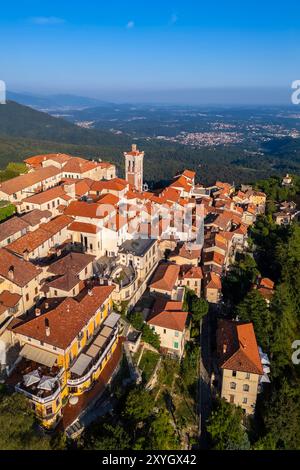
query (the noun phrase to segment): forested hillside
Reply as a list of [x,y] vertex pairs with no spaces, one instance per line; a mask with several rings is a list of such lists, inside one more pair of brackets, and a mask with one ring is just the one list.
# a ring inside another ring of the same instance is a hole
[[[132,136],[126,134],[118,135],[106,130],[81,128],[60,118],[56,118],[22,105],[9,101],[6,105],[0,106],[0,169],[4,169],[10,161],[20,162],[29,156],[42,153],[53,152],[62,152],[89,158],[101,158],[117,164],[120,176],[123,176],[123,151],[129,148],[133,140]],[[232,146],[209,148],[195,148],[173,142],[169,142],[152,139],[135,139],[134,140],[146,153],[144,173],[145,179],[151,187],[164,185],[175,173],[184,168],[190,168],[197,172],[198,181],[209,185],[219,179],[237,183],[244,182],[253,182],[258,179],[265,178],[273,174],[281,175],[295,166],[295,162],[290,158],[285,160],[283,155],[249,155],[237,146]]]

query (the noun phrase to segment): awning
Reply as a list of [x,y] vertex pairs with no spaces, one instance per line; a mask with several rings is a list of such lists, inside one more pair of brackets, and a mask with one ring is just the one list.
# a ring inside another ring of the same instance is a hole
[[20,352],[20,355],[25,358],[33,361],[40,364],[47,366],[51,368],[55,363],[58,358],[59,357],[54,354],[40,349],[32,346],[28,344],[26,344],[22,349]]
[[91,357],[94,358],[99,354],[100,350],[101,349],[94,344],[93,343],[87,351],[86,354]]
[[118,322],[121,317],[121,315],[114,312],[112,312],[105,320],[103,324],[105,325],[103,326],[107,326],[111,328],[114,328]]
[[92,359],[91,357],[83,353],[81,353],[78,358],[74,364],[71,368],[71,373],[73,373],[81,377],[89,365],[91,363]]
[[100,349],[103,348],[103,347],[107,341],[107,338],[99,335],[95,340],[94,343],[94,345],[98,346]]
[[107,326],[106,326],[100,331],[100,335],[106,338],[108,338],[111,334],[113,330],[113,329]]

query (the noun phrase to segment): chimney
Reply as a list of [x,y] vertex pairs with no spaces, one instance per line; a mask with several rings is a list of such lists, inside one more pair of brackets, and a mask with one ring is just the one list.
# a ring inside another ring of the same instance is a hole
[[227,344],[224,343],[223,346],[223,354],[226,354],[227,350]]
[[49,337],[50,335],[50,326],[49,319],[47,318],[45,318],[45,324],[46,336]]
[[137,150],[137,145],[136,144],[132,144],[132,152],[136,152]]
[[35,316],[37,317],[41,315],[41,310],[38,308],[36,308],[35,311]]
[[92,290],[88,290],[88,295],[92,297],[93,295],[93,294]]
[[9,280],[13,281],[14,279],[14,267],[15,266],[11,265],[8,271],[8,276]]
[[48,309],[49,308],[49,304],[47,301],[45,304],[45,309]]

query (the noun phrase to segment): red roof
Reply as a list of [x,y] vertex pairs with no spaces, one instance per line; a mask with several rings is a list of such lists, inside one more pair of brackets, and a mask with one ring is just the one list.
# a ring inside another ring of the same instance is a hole
[[221,290],[222,288],[222,284],[220,276],[213,272],[209,272],[206,279],[206,288],[213,289]]
[[155,303],[153,310],[153,314],[149,320],[147,320],[147,324],[153,325],[164,328],[179,331],[184,331],[189,313],[182,311],[182,302],[174,301],[169,301],[165,299],[158,298]]
[[[67,298],[56,308],[40,316],[26,322],[13,328],[14,333],[23,335],[46,343],[64,350],[69,347],[73,341],[101,306],[114,290],[114,286],[97,286],[92,289],[92,295],[88,294],[79,302],[72,298]],[[46,336],[45,320],[48,320],[50,328],[50,335]]]
[[76,232],[80,232],[87,233],[96,234],[98,231],[99,230],[97,226],[92,224],[80,222],[73,222],[68,228],[68,230]]
[[217,335],[217,349],[220,367],[224,369],[234,370],[262,375],[263,371],[253,326],[253,323],[246,323],[223,320],[219,320]]
[[158,266],[155,272],[149,287],[156,289],[170,291],[174,288],[178,278],[180,270],[180,266],[175,264],[171,264],[163,263]]
[[271,289],[271,291],[274,287],[274,283],[271,279],[267,278],[262,278],[259,283],[260,287],[264,287],[268,289]]

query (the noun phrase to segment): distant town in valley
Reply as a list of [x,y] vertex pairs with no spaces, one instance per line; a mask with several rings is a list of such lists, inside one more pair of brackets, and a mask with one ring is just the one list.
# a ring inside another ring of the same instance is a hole
[[[297,448],[299,439],[276,424],[284,417],[299,415],[299,396],[291,398],[291,387],[299,382],[292,360],[292,344],[299,332],[300,178],[296,172],[276,172],[268,177],[236,183],[225,179],[221,171],[213,183],[204,183],[210,178],[200,160],[190,168],[184,158],[175,172],[162,178],[163,159],[149,162],[147,152],[136,142],[109,161],[105,158],[89,158],[62,152],[30,153],[16,146],[18,160],[7,162],[1,173],[0,192],[0,345],[1,376],[0,423],[8,423],[11,415],[18,416],[16,424],[0,434],[0,447],[36,449],[114,449],[125,450],[262,449]],[[180,110],[184,123],[168,121],[166,134],[152,135],[150,139],[178,142],[187,147],[209,147],[245,144],[245,140],[256,142],[243,150],[250,160],[263,158],[262,144],[279,139],[298,139],[300,127],[295,116],[273,117],[273,122],[240,125],[236,118],[220,117]],[[132,138],[133,126],[137,125],[147,141],[146,131],[150,110],[144,120],[144,111],[126,108],[126,120],[113,120],[113,129]],[[76,124],[66,123],[66,133],[80,127],[84,133],[100,123],[89,109],[67,114]],[[35,119],[40,114],[50,122],[60,120],[11,101],[0,110],[8,116],[10,109],[18,109]],[[181,126],[190,126],[194,116],[201,117],[202,129],[180,130]],[[21,414],[26,435],[16,430]],[[109,107],[106,122],[118,111]],[[168,119],[178,113],[177,109],[168,111]],[[146,173],[150,165],[157,178]],[[28,144],[25,125],[24,146]]]

